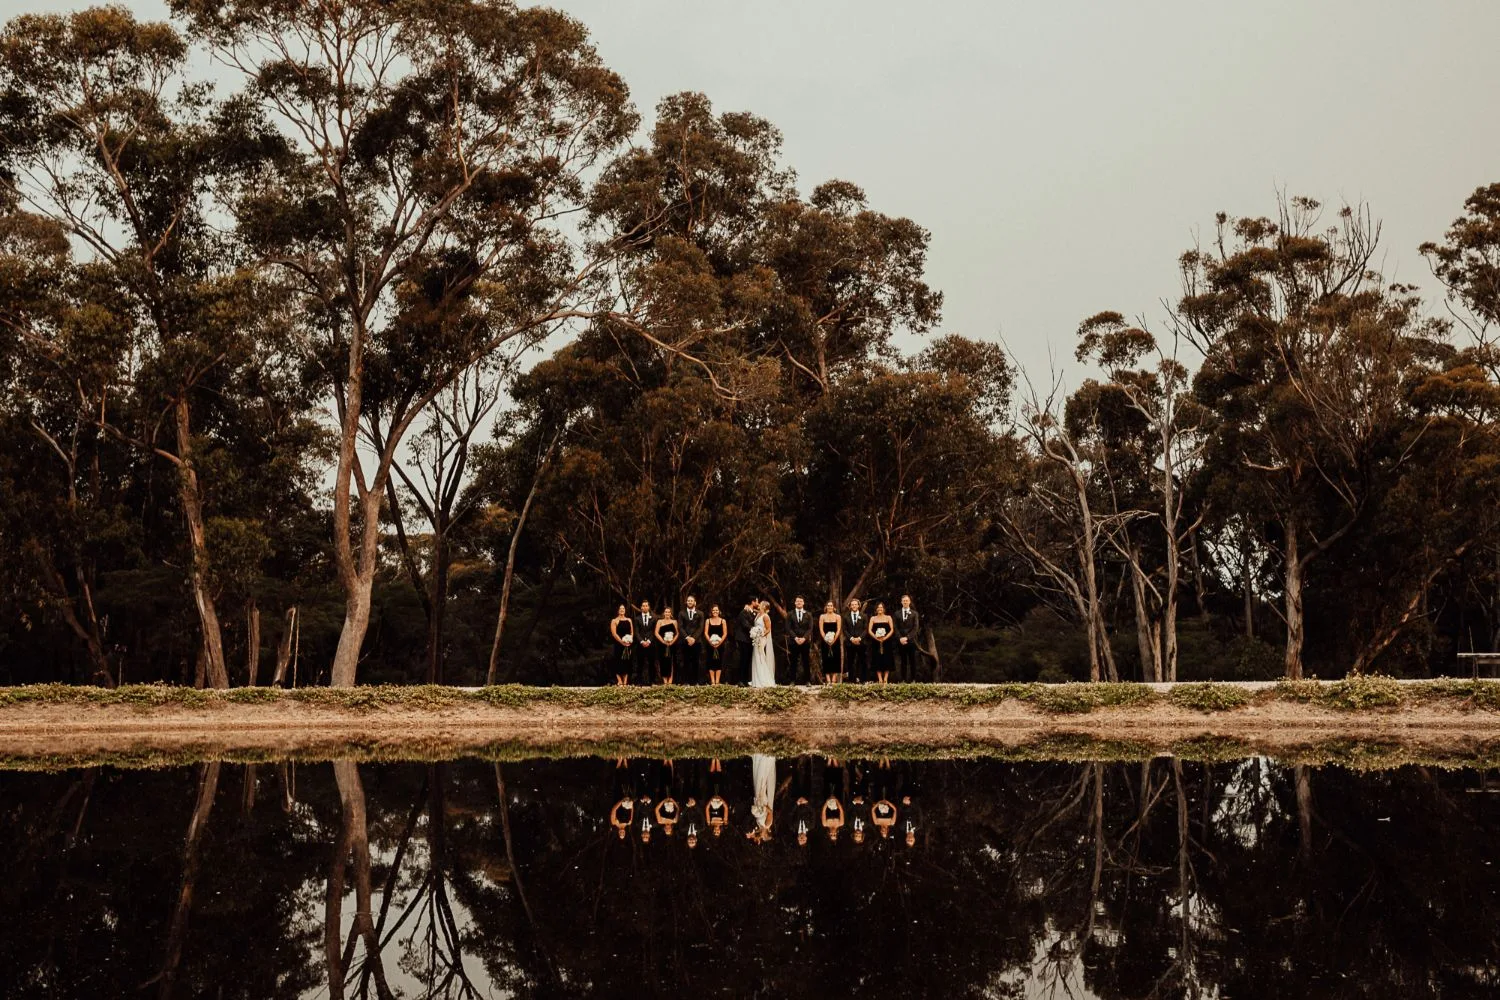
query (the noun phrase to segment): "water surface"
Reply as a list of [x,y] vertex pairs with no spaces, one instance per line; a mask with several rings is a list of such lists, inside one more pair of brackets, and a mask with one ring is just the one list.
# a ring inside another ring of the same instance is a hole
[[[1481,772],[1414,768],[1369,772],[1287,766],[1260,757],[1213,765],[1165,758],[1133,764],[875,761],[761,757],[721,761],[578,760],[423,764],[202,764],[180,769],[0,773],[1,955],[5,997],[499,997],[512,996],[1017,997],[1485,997],[1500,983],[1500,805]],[[832,835],[821,819],[828,798],[842,806],[843,825]],[[716,794],[724,803],[722,826],[704,813]]]

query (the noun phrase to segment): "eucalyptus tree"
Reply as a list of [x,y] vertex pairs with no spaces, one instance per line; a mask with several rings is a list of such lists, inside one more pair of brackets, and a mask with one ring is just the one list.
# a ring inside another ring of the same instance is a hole
[[[556,11],[493,0],[354,0],[333,4],[288,5],[274,0],[174,0],[173,6],[224,62],[244,74],[248,97],[264,109],[291,148],[287,162],[243,188],[236,209],[241,231],[262,256],[292,279],[321,333],[314,352],[337,417],[337,462],[333,482],[334,560],[347,607],[331,673],[334,685],[354,684],[378,567],[381,514],[394,461],[419,414],[466,370],[515,338],[596,310],[602,264],[612,256],[609,246],[582,247],[563,217],[583,203],[590,173],[631,133],[636,121],[622,80],[602,65],[580,23]],[[402,323],[403,296],[421,290],[431,322]]]
[[1091,681],[1119,680],[1119,671],[1109,637],[1102,559],[1110,538],[1123,522],[1142,516],[1141,511],[1110,504],[1101,491],[1101,471],[1108,460],[1098,434],[1079,432],[1077,420],[1070,422],[1057,378],[1044,396],[1028,379],[1013,433],[1021,448],[1013,475],[1005,480],[1009,495],[996,508],[996,518],[1009,544],[1032,570],[1032,585],[1045,599],[1054,600],[1086,628]]
[[26,15],[9,22],[0,38],[0,120],[5,189],[18,208],[52,220],[64,229],[99,282],[109,283],[129,324],[124,390],[137,409],[133,419],[111,422],[108,406],[97,417],[112,433],[174,466],[190,564],[189,577],[212,685],[227,685],[221,626],[213,592],[208,532],[209,485],[202,480],[201,434],[194,417],[212,383],[244,362],[251,351],[260,285],[216,225],[222,187],[276,151],[277,142],[261,130],[252,109],[239,102],[214,103],[209,87],[191,77],[189,43],[169,24],[137,22],[124,8],[108,6],[62,15]]
[[1448,290],[1450,303],[1457,307],[1455,314],[1479,346],[1492,346],[1495,331],[1500,328],[1500,182],[1477,188],[1464,202],[1465,213],[1454,221],[1442,242],[1426,242],[1421,247],[1435,274]]
[[832,597],[864,595],[892,563],[949,559],[976,543],[979,516],[1000,489],[1001,468],[1010,452],[994,417],[1007,406],[1013,375],[1001,347],[951,335],[936,340],[925,352],[903,365],[875,361],[843,375],[807,412],[805,421],[811,457],[803,493],[812,499],[811,516],[804,519],[802,537],[815,565],[825,570]]
[[942,295],[924,281],[930,233],[910,219],[885,215],[870,208],[863,190],[848,181],[831,181],[817,186],[806,200],[785,197],[768,206],[756,255],[778,278],[758,335],[758,341],[794,370],[789,377],[800,391],[827,396],[839,376],[890,350],[891,337],[899,331],[918,336],[930,332],[941,318]]
[[[1098,435],[1102,471],[1111,510],[1116,513],[1140,510],[1142,517],[1122,519],[1108,541],[1120,553],[1131,579],[1143,673],[1152,681],[1177,680],[1177,618],[1186,551],[1203,518],[1186,519],[1187,481],[1194,475],[1203,444],[1204,410],[1191,398],[1189,373],[1174,349],[1169,353],[1148,330],[1128,324],[1118,312],[1104,312],[1091,317],[1080,326],[1076,357],[1099,365],[1107,378],[1086,380],[1068,400],[1065,416],[1075,436]],[[1132,523],[1137,520],[1157,529],[1144,540]]]
[[122,502],[132,462],[128,449],[102,431],[100,418],[116,413],[126,394],[131,318],[123,314],[112,294],[74,261],[64,227],[34,214],[14,210],[0,214],[0,330],[5,335],[0,406],[0,535],[5,541],[4,563],[16,611],[28,627],[59,619],[86,651],[93,679],[112,686],[120,675],[108,636],[108,617],[97,598],[100,562],[128,562],[136,541]]
[[1215,433],[1207,452],[1208,475],[1228,478],[1240,508],[1269,526],[1264,536],[1281,557],[1286,676],[1302,677],[1305,632],[1304,585],[1308,568],[1355,531],[1410,458],[1420,435],[1399,449],[1392,446],[1415,420],[1403,381],[1414,365],[1440,351],[1445,331],[1422,316],[1415,292],[1403,286],[1386,287],[1371,265],[1378,247],[1379,227],[1366,210],[1343,209],[1325,226],[1319,203],[1298,197],[1282,202],[1277,219],[1218,217],[1214,243],[1183,255],[1184,293],[1176,309],[1182,331],[1203,352],[1204,360],[1194,379],[1194,394],[1213,414]]

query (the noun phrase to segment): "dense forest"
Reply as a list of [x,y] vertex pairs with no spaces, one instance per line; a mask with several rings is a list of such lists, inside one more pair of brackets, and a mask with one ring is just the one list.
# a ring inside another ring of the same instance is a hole
[[329,6],[259,0],[171,0],[172,23],[141,23],[122,7],[13,18],[0,36],[0,682],[351,683],[377,681],[597,683],[608,617],[620,601],[740,605],[752,591],[776,603],[912,596],[924,614],[926,674],[949,680],[1191,679],[1452,671],[1457,651],[1495,649],[1500,626],[1500,344],[1500,183],[1453,196],[1457,221],[1421,248],[1440,298],[1386,277],[1376,210],[1286,196],[1201,219],[1204,237],[1180,255],[1180,287],[1140,290],[1167,303],[1157,318],[1133,318],[1080,299],[1075,355],[1084,379],[1022,369],[1003,344],[942,331],[942,294],[924,276],[929,234],[915,221],[883,214],[848,180],[800,187],[772,123],[689,92],[664,99],[644,121],[575,19],[498,0],[354,0]]

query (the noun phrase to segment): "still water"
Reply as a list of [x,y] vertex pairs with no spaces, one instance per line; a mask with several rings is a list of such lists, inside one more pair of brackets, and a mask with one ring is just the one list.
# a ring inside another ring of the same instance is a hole
[[1500,805],[1482,773],[1408,768],[1376,772],[1284,766],[1273,761],[1010,764],[992,761],[892,761],[757,757],[716,762],[577,759],[527,762],[204,764],[173,770],[0,773],[0,995],[7,997],[903,997],[1488,997],[1500,986]]

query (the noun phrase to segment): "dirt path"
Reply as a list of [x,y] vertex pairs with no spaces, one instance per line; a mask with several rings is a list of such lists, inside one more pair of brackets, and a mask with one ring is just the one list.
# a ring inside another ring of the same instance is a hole
[[391,708],[356,711],[289,703],[274,705],[225,705],[203,708],[27,704],[0,708],[0,762],[15,766],[139,760],[168,763],[176,756],[272,756],[449,757],[477,753],[672,753],[733,752],[735,747],[774,743],[811,750],[964,751],[983,745],[1004,749],[1074,742],[1081,754],[1090,741],[1128,745],[1140,754],[1170,752],[1186,743],[1202,746],[1220,742],[1231,752],[1290,753],[1338,741],[1396,745],[1432,755],[1475,755],[1500,747],[1500,713],[1429,705],[1382,711],[1349,712],[1278,702],[1209,714],[1167,705],[1099,709],[1079,715],[1049,715],[1017,700],[971,710],[937,702],[836,704],[815,702],[773,715],[750,708],[685,706],[649,714],[541,705],[515,709],[475,705],[433,710]]

